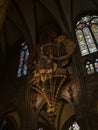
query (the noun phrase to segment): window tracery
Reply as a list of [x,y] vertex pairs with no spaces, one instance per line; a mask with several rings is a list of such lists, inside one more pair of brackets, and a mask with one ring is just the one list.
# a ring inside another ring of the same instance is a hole
[[89,15],[88,15],[86,16],[81,18],[80,21],[77,22],[76,27],[76,34],[77,40],[79,44],[80,51],[82,56],[84,56],[98,51],[98,24],[97,26],[98,22],[98,16],[92,15],[93,16]]
[[87,61],[85,66],[87,74],[91,74],[95,72],[94,65],[89,61]]
[[95,57],[97,57],[96,54],[98,53],[96,53],[98,50],[98,16],[96,15],[87,15],[83,17],[81,17],[81,19],[77,22],[76,27],[76,31],[75,29],[76,36],[80,50],[81,54],[81,56],[87,56],[81,60],[83,60],[83,61],[86,73],[88,75],[98,72],[98,58]]

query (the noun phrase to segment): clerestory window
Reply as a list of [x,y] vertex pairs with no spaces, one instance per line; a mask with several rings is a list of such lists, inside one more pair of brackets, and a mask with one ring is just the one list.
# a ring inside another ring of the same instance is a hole
[[77,22],[76,27],[76,31],[75,29],[77,40],[79,45],[80,51],[82,56],[88,55],[98,51],[98,16],[94,15],[86,15],[86,16],[81,18],[80,21]]
[[81,19],[76,23],[76,27],[75,32],[78,43],[80,50],[81,56],[86,58],[83,58],[81,59],[83,62],[86,74],[88,75],[93,74],[97,72],[98,74],[98,53],[97,55],[98,51],[98,16],[96,15],[87,15],[83,17],[81,17]]

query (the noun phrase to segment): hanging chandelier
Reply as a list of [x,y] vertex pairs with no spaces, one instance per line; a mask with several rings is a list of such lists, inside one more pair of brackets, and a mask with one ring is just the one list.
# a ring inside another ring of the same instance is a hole
[[56,112],[56,105],[58,98],[60,95],[60,93],[61,89],[65,87],[66,83],[70,82],[70,77],[69,73],[67,69],[67,64],[68,66],[69,59],[73,53],[75,48],[75,46],[73,42],[67,39],[65,35],[58,35],[60,36],[53,38],[55,37],[50,38],[51,35],[49,33],[49,39],[47,40],[48,42],[41,44],[38,50],[37,50],[33,60],[33,65],[32,67],[33,69],[29,83],[31,88],[43,97],[47,105],[47,111],[48,115],[52,121],[53,120],[54,120],[56,115],[55,110]]

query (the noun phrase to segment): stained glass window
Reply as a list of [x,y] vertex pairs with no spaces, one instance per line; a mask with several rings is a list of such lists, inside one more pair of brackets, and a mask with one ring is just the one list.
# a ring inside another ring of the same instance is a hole
[[87,45],[89,49],[89,52],[92,53],[97,51],[97,49],[92,36],[89,28],[88,27],[84,27],[86,28],[83,28],[83,31]]
[[78,124],[76,123],[78,122],[75,122],[71,125],[73,126],[70,126],[68,130],[80,130],[80,128]]
[[95,64],[95,71],[98,72],[98,58],[96,58],[95,61],[94,66]]
[[84,38],[83,34],[81,30],[78,30],[76,33],[78,41],[80,44],[79,45],[82,55],[86,55],[90,53],[89,52]]
[[86,70],[87,75],[88,74],[91,74],[97,72],[98,72],[98,58],[94,58],[96,59],[92,60],[92,64],[90,61],[87,61],[85,66]]
[[97,43],[98,45],[98,26],[96,24],[92,24],[91,29],[93,33]]
[[26,66],[27,59],[29,55],[28,47],[26,43],[27,42],[23,42],[21,45],[20,57],[18,70],[17,77],[19,77],[27,75],[27,64]]
[[98,49],[98,24],[97,26],[98,22],[98,17],[94,15],[92,16],[88,15],[86,16],[81,18],[80,21],[77,22],[76,27],[76,34],[77,40],[79,44],[80,52],[81,50],[81,55],[84,56],[98,51],[97,47]]
[[90,62],[88,60],[85,66],[87,74],[91,74],[95,72],[94,65]]

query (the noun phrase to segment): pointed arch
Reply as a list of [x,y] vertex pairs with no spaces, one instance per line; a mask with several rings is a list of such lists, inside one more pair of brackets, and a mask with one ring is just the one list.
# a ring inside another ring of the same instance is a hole
[[98,58],[95,58],[94,67],[95,67],[95,71],[98,72]]
[[98,51],[98,24],[97,26],[98,22],[98,16],[94,15],[87,15],[83,17],[81,17],[81,19],[77,22],[75,31],[77,40],[79,45],[80,51],[82,56],[84,56]]

